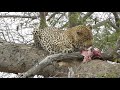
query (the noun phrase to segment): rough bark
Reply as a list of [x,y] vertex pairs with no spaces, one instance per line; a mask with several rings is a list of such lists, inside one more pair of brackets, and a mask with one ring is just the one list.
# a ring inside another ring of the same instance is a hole
[[[62,65],[58,62],[69,62],[68,65],[74,64],[74,66],[77,65],[73,63],[74,61],[79,65],[83,59],[83,55],[82,57],[79,52],[77,52],[69,54],[61,54],[63,53],[51,55],[48,56],[48,53],[41,49],[42,50],[39,50],[31,45],[25,45],[21,44],[9,43],[3,40],[1,40],[0,43],[0,71],[4,72],[15,73],[22,73],[23,77],[28,77],[32,75],[39,74],[46,76],[53,75],[57,74],[55,73],[58,72],[60,76],[61,71],[65,71],[68,72],[68,68],[64,69],[64,67],[59,67]],[[111,60],[112,58],[112,57],[108,55],[103,53],[102,56],[103,56],[102,60]],[[59,65],[56,64],[59,63]],[[66,68],[66,65],[65,66]],[[63,76],[63,73],[62,74]]]
[[[55,54],[48,56],[44,59],[38,63],[33,67],[26,72],[21,74],[20,77],[23,78],[30,77],[30,76],[38,74],[38,72],[39,72],[47,66],[51,64],[53,64],[53,62],[61,60],[69,60],[73,59],[71,60],[78,59],[81,61],[83,60],[83,56],[79,54],[81,53],[80,52],[76,52],[74,53],[67,54],[63,53],[65,54],[59,53],[60,54]],[[113,57],[106,55],[108,54],[102,53],[102,57],[101,60],[109,60]]]
[[68,15],[69,19],[69,27],[73,27],[79,24],[78,21],[79,23],[78,19],[80,15],[80,13],[78,12],[69,12],[69,17]]
[[[19,73],[20,73],[24,72],[28,70],[36,64],[44,59],[48,54],[47,52],[41,49],[42,50],[37,50],[39,49],[32,47],[34,46],[28,45],[18,44],[12,43],[8,43],[4,41],[1,41],[0,44],[0,71],[6,72]],[[78,53],[77,55],[80,55],[78,56],[74,55],[74,52],[72,56],[71,54],[66,55],[66,54],[64,55],[60,54],[60,58],[58,54],[58,57],[54,56],[57,57],[52,59],[54,60],[58,60],[58,59],[60,60],[64,58],[64,59],[68,59],[71,58],[71,59],[75,58],[79,58],[82,56]]]
[[36,64],[36,63],[47,55],[47,52],[43,51],[44,50],[39,50],[39,51],[35,48],[31,47],[33,46],[27,45],[18,44],[10,43],[6,43],[8,42],[2,43],[1,41],[0,46],[0,71],[5,72],[20,73],[27,71],[29,69]]
[[22,74],[24,75],[21,77],[25,78],[30,76],[33,75],[37,74],[39,72],[47,66],[51,64],[53,64],[53,62],[61,60],[65,59],[63,60],[67,59],[68,60],[72,59],[76,59],[76,58],[81,60],[82,62],[83,56],[79,54],[81,53],[79,52],[75,52],[77,53],[64,54],[66,53],[62,54],[64,53],[55,54],[48,56],[44,59],[38,63],[32,68],[26,72]]
[[40,12],[40,24],[39,28],[42,29],[46,27],[47,27],[46,20],[46,15],[45,14],[47,13],[44,12]]

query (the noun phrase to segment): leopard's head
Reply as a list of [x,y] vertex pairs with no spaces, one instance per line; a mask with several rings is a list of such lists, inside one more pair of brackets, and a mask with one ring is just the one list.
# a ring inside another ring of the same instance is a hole
[[71,28],[70,34],[71,34],[73,40],[73,44],[76,44],[73,46],[77,47],[77,48],[82,46],[83,47],[87,48],[91,46],[92,46],[93,42],[92,28],[90,25],[84,26],[85,25],[81,25]]

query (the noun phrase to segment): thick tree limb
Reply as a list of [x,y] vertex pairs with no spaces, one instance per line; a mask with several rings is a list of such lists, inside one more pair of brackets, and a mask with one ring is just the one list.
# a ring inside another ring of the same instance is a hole
[[[59,53],[61,54],[56,54],[48,56],[47,57],[48,53],[46,53],[46,52],[42,50],[38,50],[37,48],[34,48],[31,46],[19,44],[11,44],[4,41],[1,41],[0,44],[0,71],[4,72],[17,73],[22,73],[23,76],[21,77],[28,77],[35,74],[39,74],[44,73],[41,75],[45,75],[44,69],[45,70],[47,68],[48,71],[48,73],[51,69],[52,68],[48,68],[47,67],[47,66],[50,67],[48,66],[53,66],[55,62],[60,60],[61,61],[65,61],[66,63],[66,60],[71,62],[77,59],[78,60],[82,61],[83,59],[83,57],[79,52],[66,54]],[[103,58],[101,59],[106,60],[111,60],[112,58],[112,57],[106,54],[102,54]],[[77,61],[77,63],[81,63],[82,62]]]
[[28,77],[32,75],[34,75],[41,71],[42,69],[51,64],[55,61],[58,61],[64,59],[73,59],[77,58],[78,60],[78,57],[81,61],[83,58],[82,54],[81,56],[80,53],[81,52],[76,52],[74,53],[67,53],[69,54],[63,53],[55,54],[48,56],[40,62],[37,64],[32,68],[26,72],[21,75],[23,75],[22,78],[24,78]]
[[42,50],[37,51],[39,50],[38,49],[31,47],[33,46],[21,44],[9,43],[4,40],[0,40],[0,71],[5,72],[20,73],[24,72],[28,70],[38,62],[39,60],[44,58],[45,56],[46,58],[47,53]]
[[[34,67],[30,69],[26,72],[21,74],[20,77],[23,78],[29,77],[33,75],[35,75],[47,66],[51,64],[56,61],[63,60],[68,59],[66,60],[72,59],[76,59],[74,58],[81,60],[82,61],[83,60],[83,56],[79,54],[81,53],[79,52],[73,52],[75,53],[71,53],[65,54],[66,53],[62,54],[64,53],[55,54],[48,56],[44,59],[41,61],[40,59],[40,62],[34,66]],[[102,53],[102,57],[101,60],[110,60],[113,58],[105,53]]]

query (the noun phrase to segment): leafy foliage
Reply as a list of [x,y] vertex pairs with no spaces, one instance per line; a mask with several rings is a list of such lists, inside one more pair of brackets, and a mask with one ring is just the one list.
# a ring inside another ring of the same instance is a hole
[[[116,28],[117,27],[116,24],[118,25],[120,20],[119,18],[120,14],[119,12],[92,12],[94,13],[86,12],[46,12],[48,13],[44,15],[44,17],[43,19],[40,15],[41,12],[1,12],[0,15],[0,37],[5,40],[11,42],[18,43],[22,43],[27,44],[33,42],[32,38],[32,33],[33,29],[40,25],[44,27],[48,26],[52,26],[60,28],[65,30],[65,29],[69,28],[70,24],[70,23],[76,25],[85,24],[89,25],[87,24],[93,25],[93,26],[98,24],[102,21],[109,19],[113,24]],[[104,51],[108,50],[108,49],[116,47],[115,46],[115,44],[118,38],[120,30],[117,30],[112,26],[108,23],[103,23],[102,25],[95,28],[93,28],[94,42],[94,46],[99,48]],[[44,21],[44,23],[40,22],[43,21]],[[117,21],[116,19],[117,17]]]

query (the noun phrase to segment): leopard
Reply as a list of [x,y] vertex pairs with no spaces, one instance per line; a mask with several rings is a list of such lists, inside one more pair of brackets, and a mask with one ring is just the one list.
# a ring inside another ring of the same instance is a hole
[[47,27],[43,29],[39,29],[39,28],[34,29],[33,33],[33,37],[34,43],[37,48],[42,48],[46,51],[50,53],[49,54],[67,53],[77,52],[78,51],[82,49],[87,48],[93,45],[93,39],[92,30],[92,26],[90,25],[77,25],[79,26],[75,26],[71,28],[66,29],[68,30],[59,29],[55,27]]

